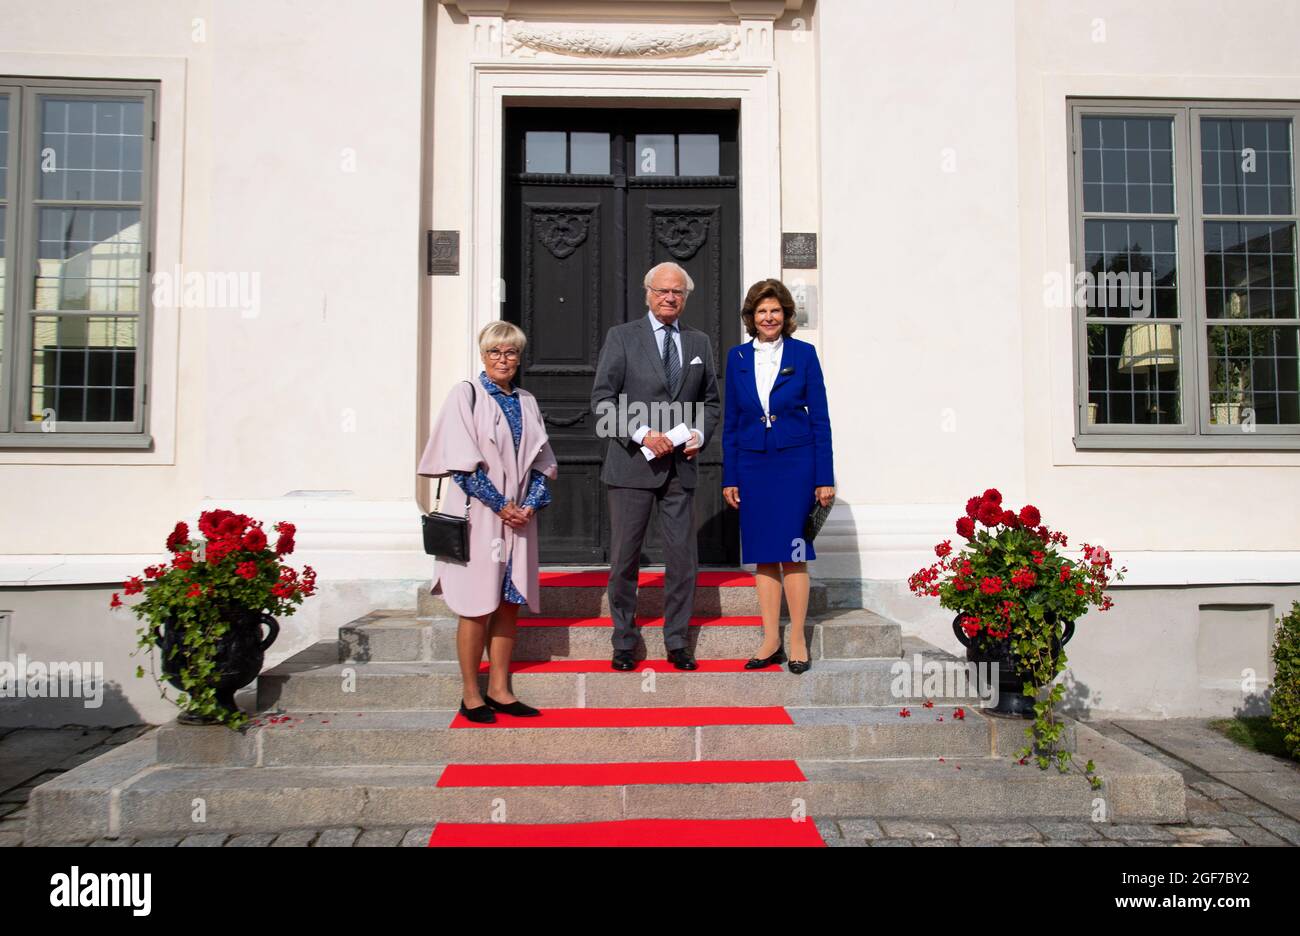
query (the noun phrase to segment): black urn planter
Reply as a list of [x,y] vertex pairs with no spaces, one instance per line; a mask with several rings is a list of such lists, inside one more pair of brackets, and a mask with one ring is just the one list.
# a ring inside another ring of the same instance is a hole
[[[217,703],[231,712],[237,711],[234,693],[248,684],[261,673],[265,652],[273,643],[279,634],[278,621],[258,609],[234,608],[225,610],[222,616],[231,626],[219,640],[216,647],[215,690]],[[162,626],[160,645],[163,672],[169,684],[181,691],[185,691],[178,674],[188,660],[188,653],[172,620]],[[182,713],[177,720],[184,724],[214,724],[219,722],[215,717]],[[264,624],[269,632],[264,638],[261,631]],[[177,647],[175,658],[171,653]]]
[[[953,622],[953,632],[966,650],[967,661],[979,664],[996,664],[998,700],[994,707],[986,710],[992,714],[1033,719],[1035,699],[1023,694],[1023,688],[1026,676],[1017,666],[1009,637],[998,640],[985,649],[986,638],[979,636],[973,639],[967,636],[961,625],[961,620],[968,615],[958,613]],[[1065,621],[1062,635],[1052,640],[1052,656],[1055,661],[1060,655],[1062,646],[1072,638],[1075,626],[1073,621]],[[983,668],[977,669],[981,697],[987,695],[984,683],[986,677]],[[1055,624],[1055,613],[1047,612],[1044,619]]]

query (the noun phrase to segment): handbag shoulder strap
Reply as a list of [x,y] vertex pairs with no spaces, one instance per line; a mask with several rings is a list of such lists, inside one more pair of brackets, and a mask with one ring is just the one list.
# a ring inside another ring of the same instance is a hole
[[[477,395],[472,384],[468,379],[461,382],[470,387],[470,408],[472,414],[474,412]],[[439,503],[441,503],[441,489],[442,479],[441,475],[438,479],[436,490],[436,497]],[[467,517],[471,498],[467,492],[465,503],[466,515]]]

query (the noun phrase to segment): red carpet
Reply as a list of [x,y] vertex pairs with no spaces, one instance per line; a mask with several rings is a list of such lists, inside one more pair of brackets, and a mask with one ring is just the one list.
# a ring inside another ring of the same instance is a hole
[[[512,660],[509,667],[510,673],[595,673],[614,672],[609,659],[589,660],[564,660],[545,661]],[[652,669],[661,673],[681,673],[685,675],[695,672],[733,673],[738,672],[782,672],[781,666],[774,664],[759,670],[745,670],[745,660],[697,660],[699,669],[692,671],[678,671],[665,659],[647,659],[639,662],[634,670],[622,672],[642,672]],[[480,673],[489,673],[489,663],[485,660],[480,666]]]
[[[611,617],[520,617],[517,624],[521,627],[597,627],[612,628],[613,624]],[[756,616],[715,616],[693,617],[689,621],[691,627],[710,626],[741,626],[762,627],[762,617]],[[636,618],[638,625],[644,627],[663,627],[664,617],[656,618]]]
[[720,725],[792,725],[793,721],[783,706],[737,706],[728,707],[610,708],[546,708],[541,716],[523,718],[497,714],[497,722],[488,724],[473,723],[457,712],[449,728],[581,728],[690,727]]
[[564,824],[521,824],[489,823],[481,824],[439,823],[434,827],[429,847],[477,846],[593,847],[736,847],[825,847],[824,843],[813,821],[795,822],[787,818],[771,819],[719,820],[680,820],[654,819]]
[[795,761],[791,760],[751,761],[638,762],[582,764],[454,764],[446,766],[437,783],[439,787],[605,786],[658,784],[805,782],[806,778]]
[[[540,572],[540,584],[545,587],[607,587],[609,574],[602,570],[575,572]],[[754,587],[754,577],[751,573],[723,571],[705,571],[697,574],[696,587]],[[664,583],[664,574],[660,572],[641,572],[638,577],[638,586],[662,587]]]

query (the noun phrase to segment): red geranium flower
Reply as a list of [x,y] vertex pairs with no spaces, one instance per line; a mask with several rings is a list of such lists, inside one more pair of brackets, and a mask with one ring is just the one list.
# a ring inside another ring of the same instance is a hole
[[267,537],[261,528],[257,527],[252,527],[243,537],[243,547],[247,550],[257,552],[265,548],[267,544]]
[[257,564],[252,561],[247,561],[238,564],[235,573],[246,579],[251,580],[257,576]]
[[183,522],[178,522],[169,536],[166,542],[167,549],[172,552],[176,552],[189,541],[189,532],[187,524]]
[[131,577],[124,582],[124,590],[127,595],[132,595],[137,594],[143,591],[143,585],[142,580],[138,577]]
[[1003,580],[999,577],[985,577],[981,580],[980,591],[985,594],[997,594],[1003,590]]
[[117,608],[122,606],[122,603],[120,599],[120,595],[118,593],[114,593],[111,600],[110,604],[110,608]]
[[296,531],[295,525],[289,522],[279,522],[275,528],[279,534],[275,550],[277,555],[289,554],[293,552],[295,547],[295,543],[294,538]]
[[953,712],[953,717],[960,720],[964,720],[965,716],[965,712],[963,708],[959,707]]
[[904,706],[899,713],[900,717],[910,717],[911,715],[910,710]]

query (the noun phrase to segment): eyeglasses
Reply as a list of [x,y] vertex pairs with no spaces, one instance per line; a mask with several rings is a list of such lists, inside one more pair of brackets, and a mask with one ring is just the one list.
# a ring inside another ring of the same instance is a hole
[[504,359],[508,361],[517,361],[520,356],[519,349],[490,349],[485,352],[488,359],[494,361],[498,361]]
[[649,290],[659,296],[671,295],[679,300],[685,298],[687,294],[685,290],[679,289],[675,289],[661,288],[650,286]]

